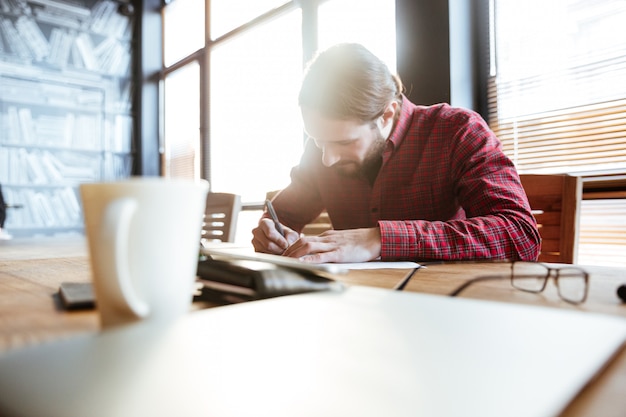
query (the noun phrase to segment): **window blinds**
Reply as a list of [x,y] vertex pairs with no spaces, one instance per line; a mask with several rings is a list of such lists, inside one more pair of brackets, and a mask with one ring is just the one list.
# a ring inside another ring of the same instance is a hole
[[626,172],[626,34],[626,1],[594,0],[531,0],[520,2],[493,0],[492,27],[492,72],[489,79],[489,120],[491,127],[501,140],[507,153],[515,162],[520,172],[563,172],[575,174],[594,172]]

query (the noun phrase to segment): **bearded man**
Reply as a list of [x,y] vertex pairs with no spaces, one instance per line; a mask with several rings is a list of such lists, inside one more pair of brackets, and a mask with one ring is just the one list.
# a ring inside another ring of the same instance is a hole
[[[385,261],[473,260],[484,259],[537,260],[541,237],[513,162],[503,153],[500,142],[478,113],[444,104],[425,106],[415,105],[404,96],[401,80],[378,58],[360,44],[347,43],[334,46],[318,54],[307,67],[299,95],[299,102],[305,130],[309,137],[300,164],[292,169],[290,184],[272,200],[283,234],[265,212],[254,231],[252,243],[256,251],[291,256],[311,263]],[[304,236],[300,234],[303,227],[324,210],[329,214],[334,229],[317,236]]]

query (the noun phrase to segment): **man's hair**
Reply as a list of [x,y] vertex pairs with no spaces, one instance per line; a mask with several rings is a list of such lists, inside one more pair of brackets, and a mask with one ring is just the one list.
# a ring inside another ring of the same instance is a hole
[[309,63],[306,70],[299,95],[299,106],[307,108],[312,108],[331,118],[348,119],[355,119],[365,122],[372,121],[381,116],[389,103],[395,100],[401,104],[402,100],[403,87],[399,77],[391,73],[386,65],[381,60],[360,44],[350,43],[343,43],[333,46],[317,55]]

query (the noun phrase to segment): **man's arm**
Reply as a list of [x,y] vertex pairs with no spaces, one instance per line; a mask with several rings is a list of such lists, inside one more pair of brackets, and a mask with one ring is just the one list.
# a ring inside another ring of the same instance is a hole
[[539,237],[531,223],[519,217],[502,215],[490,215],[463,220],[444,221],[428,221],[380,221],[381,245],[381,260],[392,260],[417,259],[424,260],[434,259],[443,260],[491,259],[516,259],[533,261],[537,259],[539,248]]
[[525,193],[514,165],[502,151],[500,142],[479,116],[473,115],[464,122],[453,140],[449,141],[450,171],[455,187],[455,197],[465,213],[465,218],[442,221],[409,220],[403,221],[380,221],[381,241],[381,256],[382,260],[421,259],[458,260],[467,259],[511,259],[536,260],[539,253],[540,237]]

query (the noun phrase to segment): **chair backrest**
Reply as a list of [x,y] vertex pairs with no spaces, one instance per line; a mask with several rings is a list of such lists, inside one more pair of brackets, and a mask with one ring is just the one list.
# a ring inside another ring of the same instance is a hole
[[235,238],[238,218],[241,208],[241,198],[238,194],[224,193],[215,193],[211,192],[207,194],[206,205],[201,237],[202,241],[214,242],[218,241],[227,242],[234,242]]
[[[304,227],[301,233],[307,236],[316,236],[328,230],[332,230],[333,228],[331,221],[327,212],[324,210],[321,214],[312,221],[306,225]],[[266,192],[266,198],[271,200],[280,190],[273,191]]]
[[580,208],[582,196],[582,181],[580,177],[563,174],[548,175],[538,174],[520,174],[521,181],[528,198],[532,212],[537,222],[541,238],[541,250],[538,261],[545,262],[576,263],[579,231]]

